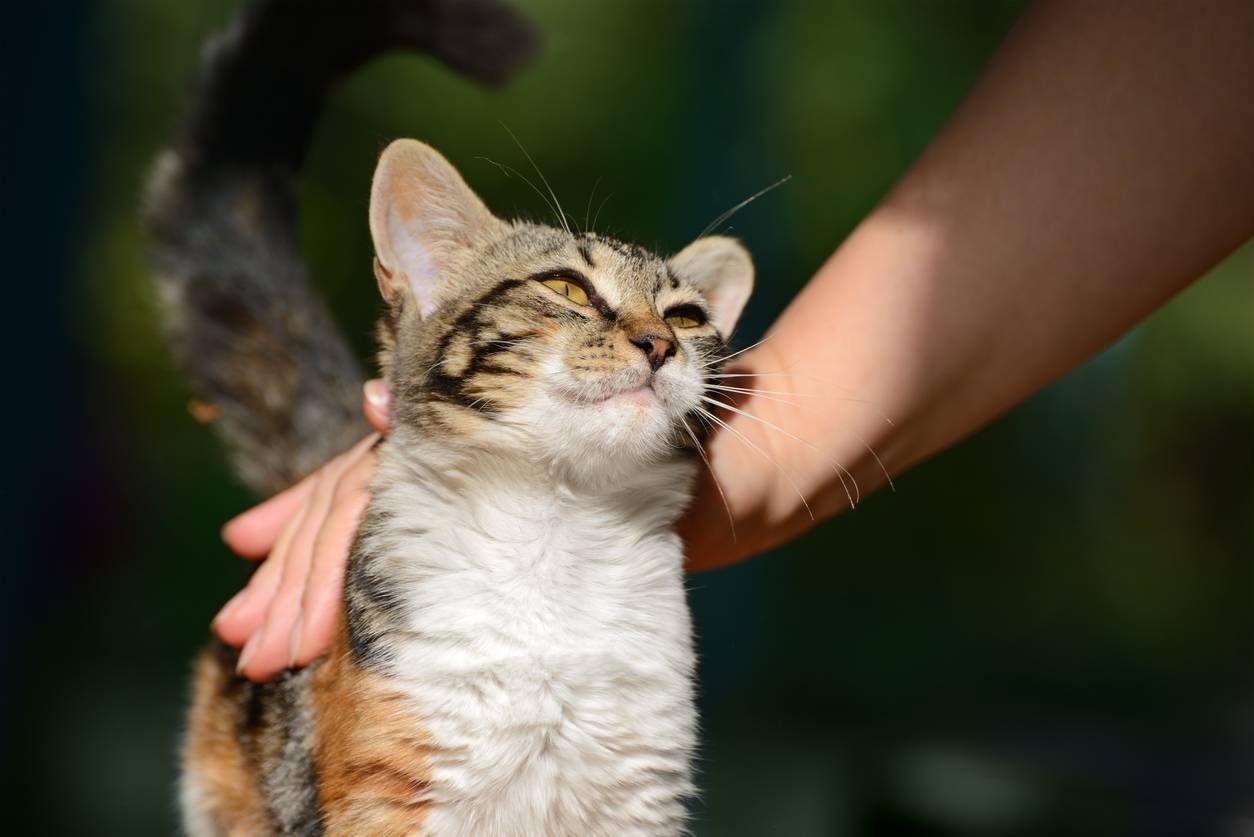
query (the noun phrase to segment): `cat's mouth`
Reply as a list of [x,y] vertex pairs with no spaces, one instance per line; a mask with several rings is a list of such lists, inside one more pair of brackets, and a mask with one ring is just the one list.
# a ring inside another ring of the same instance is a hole
[[634,404],[643,407],[651,406],[660,398],[655,387],[656,376],[652,371],[629,368],[600,379],[581,382],[574,384],[567,383],[559,386],[558,391],[566,399],[580,405],[608,405],[612,403]]
[[608,395],[602,399],[592,403],[603,403],[613,400],[621,400],[627,403],[633,403],[643,406],[650,406],[657,398],[657,394],[650,379],[650,381],[636,388]]

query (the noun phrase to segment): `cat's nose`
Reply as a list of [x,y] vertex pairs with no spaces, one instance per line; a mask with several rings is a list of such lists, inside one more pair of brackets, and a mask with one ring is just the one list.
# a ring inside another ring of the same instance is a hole
[[629,337],[629,341],[644,353],[653,371],[657,371],[669,358],[675,355],[676,349],[674,342],[666,337],[651,333],[642,333]]

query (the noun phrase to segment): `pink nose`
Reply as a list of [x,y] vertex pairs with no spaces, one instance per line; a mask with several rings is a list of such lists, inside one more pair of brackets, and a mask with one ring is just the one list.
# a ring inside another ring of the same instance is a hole
[[641,349],[648,361],[652,370],[656,371],[671,357],[677,352],[673,341],[659,335],[648,333],[641,333],[628,338],[631,343]]

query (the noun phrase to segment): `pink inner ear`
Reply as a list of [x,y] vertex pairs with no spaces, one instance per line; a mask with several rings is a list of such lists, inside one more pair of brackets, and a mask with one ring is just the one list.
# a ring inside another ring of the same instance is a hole
[[[412,212],[412,203],[405,202],[409,205],[395,204],[388,211],[388,234],[391,247],[399,269],[407,279],[411,293],[418,304],[420,316],[425,319],[436,310],[436,287],[437,271],[428,249],[420,242],[419,237],[426,226],[418,213]],[[403,215],[403,209],[411,210]]]
[[710,306],[711,320],[720,334],[727,337],[733,330],[752,289],[747,283],[727,282],[706,290],[704,295]]

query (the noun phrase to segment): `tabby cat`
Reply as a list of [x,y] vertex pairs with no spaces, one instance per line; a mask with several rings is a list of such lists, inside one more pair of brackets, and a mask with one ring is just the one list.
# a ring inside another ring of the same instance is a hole
[[[181,802],[190,834],[654,835],[683,831],[696,733],[693,651],[676,520],[691,497],[699,430],[693,416],[752,286],[752,263],[740,244],[723,237],[702,237],[669,260],[612,238],[494,217],[444,158],[421,142],[399,139],[382,152],[368,207],[377,283],[387,308],[379,326],[380,364],[393,394],[392,431],[379,446],[371,502],[350,555],[338,635],[325,658],[259,686],[235,676],[236,651],[217,643],[198,658],[183,753]],[[501,81],[535,50],[530,28],[495,0],[368,1],[267,0],[254,4],[208,50],[198,99],[183,137],[157,162],[146,210],[169,335],[199,397],[212,405],[238,474],[258,492],[279,490],[366,433],[357,411],[361,374],[309,288],[296,243],[294,182],[324,95],[333,80],[385,47],[421,47],[482,81]]]

